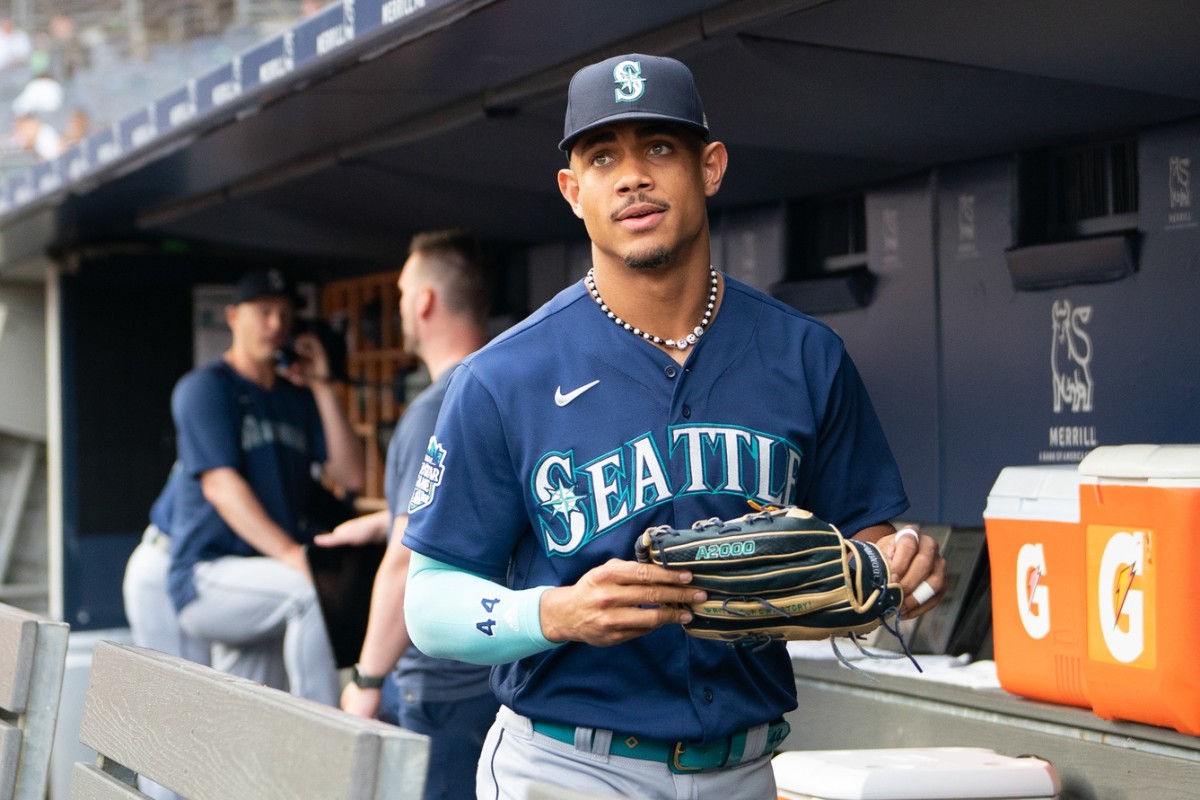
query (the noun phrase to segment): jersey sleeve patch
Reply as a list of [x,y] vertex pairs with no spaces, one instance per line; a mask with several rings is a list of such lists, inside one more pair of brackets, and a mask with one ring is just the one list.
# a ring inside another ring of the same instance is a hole
[[412,496],[407,510],[410,515],[432,503],[437,489],[441,484],[444,472],[444,464],[446,453],[445,448],[437,441],[435,436],[431,436],[420,468]]

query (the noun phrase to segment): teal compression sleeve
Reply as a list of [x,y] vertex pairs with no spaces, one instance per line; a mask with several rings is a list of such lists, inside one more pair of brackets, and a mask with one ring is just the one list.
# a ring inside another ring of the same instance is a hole
[[414,552],[411,556],[405,599],[405,619],[412,642],[426,655],[477,664],[496,664],[509,663],[559,645],[544,638],[540,624],[540,600],[543,593],[553,587],[545,586],[521,590],[511,590],[483,576],[462,570]]

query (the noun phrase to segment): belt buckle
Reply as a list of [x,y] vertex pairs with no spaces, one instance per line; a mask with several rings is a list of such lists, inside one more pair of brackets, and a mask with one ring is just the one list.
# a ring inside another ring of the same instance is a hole
[[[714,769],[724,766],[728,759],[731,745],[730,736],[702,747],[694,743],[690,745],[682,741],[676,742],[672,749],[672,757],[669,766],[671,772],[677,774],[686,774]],[[694,757],[688,759],[689,754]]]

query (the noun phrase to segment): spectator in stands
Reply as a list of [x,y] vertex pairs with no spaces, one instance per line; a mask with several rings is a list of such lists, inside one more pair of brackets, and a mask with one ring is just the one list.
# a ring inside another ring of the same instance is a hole
[[[409,404],[388,445],[385,480],[388,509],[343,524],[315,541],[324,545],[359,544],[391,536],[374,584],[367,632],[353,680],[342,693],[342,709],[361,716],[394,717],[400,726],[431,736],[430,763],[424,798],[474,798],[475,770],[485,737],[499,706],[488,686],[489,668],[427,657],[410,644],[404,621],[403,607],[410,550],[400,542],[407,523],[409,503],[450,377],[457,363],[485,343],[488,300],[478,243],[460,230],[419,234],[410,244],[410,254],[399,276],[401,321],[405,350],[423,360],[433,383]],[[392,683],[398,696],[398,709],[380,709],[385,681]]]
[[292,344],[299,358],[286,369],[277,366],[276,353],[289,339],[297,294],[288,279],[277,270],[251,272],[237,284],[234,300],[225,313],[233,341],[222,357],[191,371],[178,382],[171,398],[182,474],[175,492],[171,526],[171,565],[168,584],[183,629],[192,636],[213,641],[212,661],[216,668],[263,683],[265,666],[278,656],[280,640],[290,693],[335,706],[339,702],[340,680],[306,558],[303,521],[314,468],[318,465],[330,479],[350,491],[360,491],[364,480],[363,452],[331,383],[327,353],[316,335],[304,332]]
[[10,18],[0,18],[0,70],[21,66],[27,63],[33,52],[32,40],[25,31],[17,27]]
[[60,155],[63,149],[62,137],[53,126],[36,116],[28,114],[18,115],[14,122],[13,139],[19,149],[32,152],[41,160],[50,160]]
[[68,147],[82,140],[88,135],[90,122],[88,114],[84,109],[76,107],[69,112],[64,129],[61,136],[63,146]]
[[69,15],[59,12],[52,15],[48,25],[49,36],[46,46],[49,62],[48,68],[51,75],[64,85],[68,85],[75,73],[86,67],[88,61],[87,52],[78,38],[75,20]]
[[38,115],[43,117],[57,113],[63,108],[66,94],[62,83],[47,71],[48,62],[44,54],[39,54],[35,59],[35,67],[32,78],[28,81],[17,96],[12,102],[12,110],[15,115]]

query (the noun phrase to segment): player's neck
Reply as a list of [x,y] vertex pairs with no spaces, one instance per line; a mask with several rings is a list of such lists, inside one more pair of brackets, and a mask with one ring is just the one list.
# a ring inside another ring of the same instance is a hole
[[[606,306],[629,325],[664,340],[685,337],[703,322],[713,290],[711,264],[697,260],[691,264],[649,269],[632,268],[620,263],[595,259],[594,279],[596,288]],[[664,344],[657,345],[682,365],[692,348],[681,349]],[[716,316],[724,286],[723,280],[718,279],[717,295],[709,321]]]
[[464,322],[452,326],[451,330],[443,331],[440,335],[428,336],[422,340],[418,355],[425,364],[430,376],[431,381],[436,381],[443,373],[457,364],[485,343],[485,333],[474,326]]
[[224,360],[233,370],[244,378],[266,389],[271,389],[277,377],[274,362],[263,362],[255,359],[236,347],[232,347],[223,354]]

